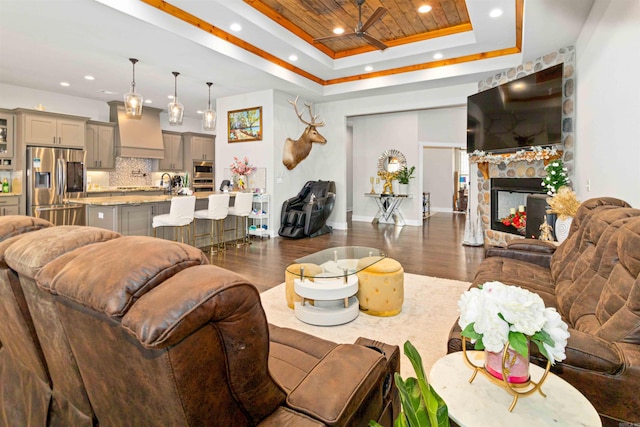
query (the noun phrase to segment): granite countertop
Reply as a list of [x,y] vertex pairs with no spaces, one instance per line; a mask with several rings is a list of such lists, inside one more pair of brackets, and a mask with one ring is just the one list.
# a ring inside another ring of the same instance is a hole
[[156,191],[162,191],[166,190],[162,187],[156,186],[122,186],[120,187],[113,187],[94,189],[87,190],[87,194],[95,193],[118,192],[130,192],[151,191],[149,192]]
[[[135,195],[114,196],[108,197],[90,197],[74,199],[65,199],[65,202],[69,203],[96,206],[112,206],[134,204],[166,202],[175,197],[184,197],[180,195],[146,195],[139,194]],[[210,194],[214,194],[214,192],[196,192],[195,195],[197,199],[206,199]],[[231,197],[235,196],[235,192],[229,192]]]

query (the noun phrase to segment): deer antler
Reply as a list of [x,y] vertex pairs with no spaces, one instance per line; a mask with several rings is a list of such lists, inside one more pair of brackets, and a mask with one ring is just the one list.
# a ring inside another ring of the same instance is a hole
[[318,122],[316,122],[319,116],[317,115],[313,115],[312,108],[310,104],[305,103],[305,105],[308,109],[312,122],[312,126],[320,127],[325,125],[325,123],[324,121]]
[[299,120],[308,126],[312,126],[317,127],[324,126],[325,122],[324,121],[320,122],[316,122],[318,116],[314,116],[311,109],[311,105],[305,103],[305,106],[308,108],[311,119],[311,122],[305,121],[302,117],[303,113],[299,113],[297,106],[298,96],[294,101],[288,100],[289,103],[293,105],[295,111],[297,116],[298,116]]

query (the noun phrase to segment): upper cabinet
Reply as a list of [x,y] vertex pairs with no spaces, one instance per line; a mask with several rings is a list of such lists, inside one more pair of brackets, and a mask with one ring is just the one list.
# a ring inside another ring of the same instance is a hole
[[201,134],[188,132],[183,134],[183,138],[185,147],[185,157],[193,161],[200,161],[204,160],[209,161],[214,161],[215,141],[215,135]]
[[115,169],[115,123],[93,122],[89,121],[86,126],[86,164],[88,169]]
[[159,160],[159,170],[164,171],[180,171],[184,170],[184,163],[182,135],[178,133],[168,132],[162,132],[164,148],[164,158]]
[[85,148],[85,125],[88,119],[84,117],[70,116],[51,113],[47,113],[33,110],[16,109],[17,119],[18,139],[24,145],[60,146],[62,147],[81,148]]
[[14,158],[14,115],[9,113],[0,112],[0,170],[8,170],[13,169],[15,165]]

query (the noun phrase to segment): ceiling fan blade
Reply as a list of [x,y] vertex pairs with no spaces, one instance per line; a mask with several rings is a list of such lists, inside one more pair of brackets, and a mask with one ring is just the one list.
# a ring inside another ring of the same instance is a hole
[[344,33],[342,34],[329,36],[317,38],[313,39],[313,42],[321,42],[340,38],[342,37],[356,35],[356,33],[354,32],[350,32],[348,33]]
[[385,50],[388,46],[379,40],[365,33],[362,33],[361,37],[373,46],[381,50]]
[[382,7],[378,7],[365,23],[361,26],[360,31],[364,32],[376,22],[384,16],[388,11],[386,8]]

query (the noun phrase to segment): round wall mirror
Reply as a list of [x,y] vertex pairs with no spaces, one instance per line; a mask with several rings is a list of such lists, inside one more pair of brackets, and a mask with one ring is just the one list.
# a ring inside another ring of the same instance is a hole
[[378,170],[381,172],[388,172],[392,173],[397,172],[402,169],[406,167],[406,159],[403,153],[397,150],[393,149],[389,149],[384,152],[378,159]]

